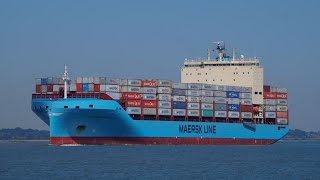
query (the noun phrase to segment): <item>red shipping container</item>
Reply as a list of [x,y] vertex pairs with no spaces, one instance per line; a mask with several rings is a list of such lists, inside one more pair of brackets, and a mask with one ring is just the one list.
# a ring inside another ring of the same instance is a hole
[[277,93],[277,99],[287,99],[287,94],[285,93]]
[[288,118],[288,112],[277,112],[277,118]]
[[100,92],[100,84],[94,84],[94,92]]
[[141,100],[127,100],[126,102],[126,106],[129,107],[140,107],[141,105]]
[[143,100],[142,103],[142,108],[156,108],[157,106],[157,101],[155,100]]
[[59,92],[57,91],[53,91],[53,94],[59,94]]
[[142,97],[140,93],[122,93],[121,96],[121,98],[126,99],[141,99]]
[[251,105],[240,105],[240,111],[243,112],[252,112],[253,110],[253,106]]
[[271,86],[265,86],[263,87],[264,91],[265,92],[270,92],[271,90]]
[[276,99],[277,98],[277,94],[275,93],[268,92],[264,92],[264,98],[267,99]]
[[144,87],[156,87],[157,85],[157,81],[155,80],[142,80],[141,82],[141,86]]
[[76,91],[78,92],[82,92],[82,84],[78,83],[76,85]]
[[36,85],[36,93],[41,93],[42,91],[42,85]]
[[52,92],[53,90],[53,85],[51,84],[49,85],[47,85],[47,92]]

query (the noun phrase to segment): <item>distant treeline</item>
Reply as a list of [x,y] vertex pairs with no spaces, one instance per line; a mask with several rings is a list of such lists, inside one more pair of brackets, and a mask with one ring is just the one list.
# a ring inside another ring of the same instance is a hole
[[[19,128],[11,129],[0,129],[0,140],[48,140],[49,138],[49,131],[45,130],[28,129],[24,129],[17,127]],[[286,140],[320,140],[320,131],[318,132],[307,132],[302,130],[296,129],[294,130],[289,130],[289,132],[285,138],[283,139]]]

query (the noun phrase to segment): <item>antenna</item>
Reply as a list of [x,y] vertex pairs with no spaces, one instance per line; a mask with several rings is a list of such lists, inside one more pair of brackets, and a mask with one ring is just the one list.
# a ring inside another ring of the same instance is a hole
[[225,45],[224,41],[218,41],[213,43],[217,44],[217,48],[215,48],[219,51],[218,55],[219,61],[222,61],[223,59],[223,55],[224,57],[223,52],[225,49]]
[[236,52],[236,48],[233,48],[233,61],[235,61]]
[[210,61],[211,59],[211,55],[210,48],[208,48],[207,51],[207,57],[208,55],[207,60]]
[[69,79],[68,74],[67,68],[67,64],[64,64],[64,72],[63,76],[64,84],[64,99],[67,99],[67,87],[68,89],[67,80]]

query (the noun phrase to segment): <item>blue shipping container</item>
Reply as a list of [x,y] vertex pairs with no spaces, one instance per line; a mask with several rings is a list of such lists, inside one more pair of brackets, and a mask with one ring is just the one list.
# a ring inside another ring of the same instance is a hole
[[89,85],[87,84],[82,84],[82,91],[84,92],[88,92],[89,90]]
[[41,84],[43,85],[47,85],[47,79],[45,78],[41,78]]
[[239,92],[227,91],[227,98],[239,98]]
[[229,104],[228,106],[228,110],[231,111],[239,111],[240,108],[239,105],[235,104]]
[[173,108],[176,109],[186,109],[186,102],[180,102],[174,101],[173,104]]

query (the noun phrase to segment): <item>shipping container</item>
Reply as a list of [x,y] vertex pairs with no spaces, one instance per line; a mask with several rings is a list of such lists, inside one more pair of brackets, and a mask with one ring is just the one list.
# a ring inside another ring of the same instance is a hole
[[158,108],[171,108],[171,102],[167,101],[158,101]]
[[47,79],[45,78],[41,78],[41,85],[47,85]]
[[106,78],[106,84],[109,85],[120,85],[120,79],[110,78]]
[[[126,103],[127,107],[141,107],[141,106],[143,103],[142,104],[141,100],[133,100],[130,99],[126,100]],[[142,107],[146,107],[144,106],[142,106]]]
[[83,83],[82,86],[82,91],[85,92],[89,92],[89,85],[87,83]]
[[227,107],[226,108],[226,104],[215,104],[215,111],[226,111]]
[[201,102],[204,103],[213,103],[214,101],[214,97],[201,97]]
[[172,85],[172,81],[170,80],[158,80],[157,82],[157,86],[162,87],[170,87],[171,89]]
[[288,112],[277,112],[276,115],[277,113],[277,118],[283,118],[287,119],[288,117]]
[[287,91],[288,93],[287,88],[283,88],[277,87],[277,93],[287,93]]
[[100,78],[98,77],[94,77],[94,84],[100,84]]
[[54,85],[58,85],[59,84],[59,80],[61,80],[61,78],[53,77],[53,83]]
[[267,99],[276,99],[277,98],[277,94],[272,92],[264,92],[264,98]]
[[243,105],[252,105],[252,100],[250,99],[240,99],[240,103]]
[[227,94],[227,98],[239,98],[239,92],[227,91],[226,94]]
[[187,85],[188,89],[192,90],[190,89],[194,90],[198,90],[201,89],[201,85],[199,84],[192,83],[188,83]]
[[47,85],[52,85],[53,83],[53,77],[48,77],[46,81],[47,81]]
[[[121,86],[121,92],[127,92],[140,93],[141,92],[141,88],[137,86]],[[108,85],[106,88],[107,92],[108,90]]]
[[142,97],[143,100],[156,100],[157,96],[154,94],[143,94]]
[[188,102],[190,102],[199,103],[200,99],[199,97],[193,96],[188,96],[187,98]]
[[279,111],[284,112],[288,110],[287,106],[278,105],[277,107],[277,111]]
[[165,109],[159,108],[158,111],[158,115],[162,115],[171,116],[171,109]]
[[156,108],[157,106],[157,101],[153,100],[142,100],[142,105],[140,105],[144,108]]
[[284,118],[277,118],[277,124],[288,124],[288,120]]
[[[55,92],[59,92],[60,88],[64,87],[61,85],[53,85],[53,91]],[[82,87],[82,84],[81,85]]]
[[[94,92],[100,92],[100,84],[94,84]],[[98,80],[99,80],[99,79],[98,78]]]
[[240,98],[245,99],[252,99],[252,94],[250,93],[240,93]]
[[227,86],[227,91],[240,92],[241,91],[241,87],[237,86]]
[[200,104],[198,103],[187,103],[188,110],[189,109],[199,109],[200,108]]
[[287,105],[287,100],[285,99],[278,99],[277,102],[278,105]]
[[89,83],[88,81],[89,84],[94,84],[94,77],[89,77],[88,79]]
[[[105,87],[105,91],[112,92],[120,92],[120,86],[118,85],[104,85]],[[124,90],[128,90],[125,92],[138,92],[136,91],[140,92],[139,89],[139,87],[132,87],[128,88],[128,86],[125,86]]]
[[139,115],[141,114],[141,108],[139,107],[127,107],[126,111],[128,114],[132,114]]
[[[77,91],[77,87],[76,84],[71,84],[69,87],[70,91],[74,91],[73,92]],[[53,86],[52,89],[50,92],[54,91],[53,90]],[[49,85],[48,84],[48,86],[49,86]],[[52,85],[51,84],[51,86],[52,86]]]
[[215,117],[220,118],[225,118],[226,116],[226,111],[215,111]]
[[173,115],[176,116],[185,116],[186,114],[186,110],[184,109],[173,109]]
[[108,95],[115,100],[119,100],[121,95],[119,92],[106,92],[107,96]]
[[199,110],[188,110],[188,116],[193,117],[199,117],[200,113],[199,114]]
[[276,105],[276,99],[264,99],[264,104],[267,105]]
[[187,95],[190,96],[199,96],[200,95],[200,91],[198,90],[187,90]]
[[152,94],[156,94],[157,90],[157,88],[151,87],[141,87],[141,93],[147,93]]
[[176,109],[186,109],[186,102],[181,102],[173,101],[173,108]]
[[94,84],[88,84],[89,92],[94,92]]
[[47,85],[42,85],[41,89],[42,93],[47,93]]
[[213,91],[209,90],[201,90],[201,96],[205,96],[212,97],[214,95]]
[[222,85],[215,85],[214,88],[214,90],[219,91],[227,91],[227,87]]
[[287,99],[287,94],[283,93],[277,93],[276,96],[277,99]]
[[169,94],[158,94],[158,100],[161,101],[171,101],[171,95]]
[[186,96],[178,96],[174,95],[173,97],[173,101],[185,102],[186,100]]
[[187,89],[187,84],[183,83],[173,83],[173,88],[176,89]]
[[277,88],[272,86],[270,88],[270,92],[276,93],[277,92]]
[[251,93],[252,91],[252,87],[241,87],[241,92],[244,93]]
[[231,111],[228,112],[228,117],[231,118],[239,118],[239,112]]
[[237,104],[228,104],[228,110],[231,111],[239,111],[240,110],[240,106]]
[[223,91],[214,91],[213,93],[214,97],[227,97],[227,93]]
[[157,80],[142,80],[141,82],[141,86],[144,87],[157,87]]
[[252,119],[252,112],[241,112],[241,118],[248,119]]
[[271,86],[269,86],[265,85],[264,87],[263,85],[263,91],[266,92],[270,92],[271,90]]
[[188,90],[178,89],[173,89],[172,95],[173,93],[173,95],[184,96],[188,93],[185,92]]
[[42,85],[36,85],[36,93],[42,93]]
[[240,111],[243,112],[252,112],[253,110],[253,106],[251,105],[240,105]]
[[36,85],[41,85],[41,78],[36,78],[35,81]]
[[202,84],[201,89],[206,90],[211,90],[209,91],[215,90],[215,86],[214,85],[206,84]]
[[228,103],[229,104],[240,104],[240,99],[238,98],[229,98],[227,99]]
[[140,88],[141,84],[141,80],[136,80],[126,79],[122,79],[121,81],[121,85],[124,86],[139,86]]
[[144,115],[156,115],[156,108],[143,108],[142,110]]
[[48,84],[47,87],[47,92],[53,92],[53,85],[52,84]]
[[166,94],[171,94],[172,92],[172,88],[170,87],[157,87],[157,93]]
[[202,116],[203,117],[213,117],[213,111],[211,110],[202,110],[202,114],[201,112]]
[[143,96],[139,93],[121,93],[121,98],[126,99],[141,99],[142,97]]
[[276,111],[276,106],[268,105],[266,106],[265,107],[265,111]]
[[100,87],[100,92],[106,92],[106,85],[105,84],[101,84]]
[[57,84],[62,85],[64,85],[64,80],[60,78],[59,77],[58,82]]
[[88,77],[83,77],[82,79],[82,83],[84,83],[88,84],[89,82],[89,81]]
[[220,97],[215,97],[214,99],[216,104],[217,103],[221,103],[226,104],[227,100],[226,98]]
[[276,112],[265,112],[265,117],[268,118],[276,118]]
[[201,105],[201,109],[206,110],[213,110],[213,104],[203,103]]
[[[102,85],[106,85],[106,77],[100,77],[99,79],[99,83]],[[140,109],[140,111],[141,111],[141,110]]]

